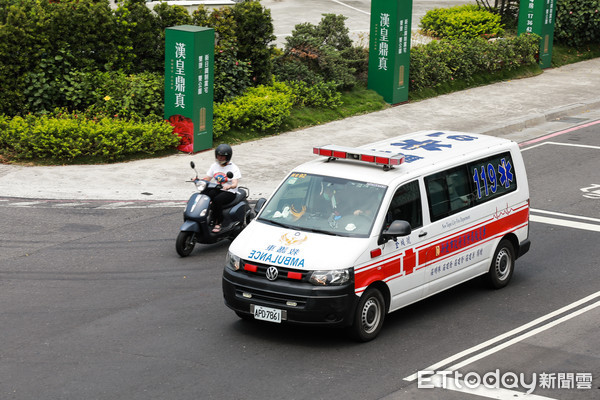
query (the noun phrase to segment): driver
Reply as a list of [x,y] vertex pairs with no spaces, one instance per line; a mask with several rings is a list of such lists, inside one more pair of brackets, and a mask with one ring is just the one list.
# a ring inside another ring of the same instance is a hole
[[[354,189],[352,191],[340,196],[340,193],[334,189],[334,185],[330,183],[326,184],[322,184],[320,194],[319,192],[320,202],[319,208],[325,211],[326,214],[330,214],[329,221],[330,225],[334,228],[337,224],[337,221],[344,215],[352,215],[357,216],[361,215],[366,216],[371,214],[370,210],[365,211],[357,206],[358,203],[367,203],[362,201],[357,196],[358,192]],[[337,201],[341,198],[341,202]]]
[[[223,187],[211,189],[206,193],[211,199],[211,205],[213,212],[214,220],[215,224],[212,232],[216,233],[220,232],[223,219],[223,205],[233,201],[237,192],[238,180],[242,177],[239,168],[231,161],[232,155],[232,147],[228,144],[219,144],[215,150],[215,161],[208,170],[203,180],[210,181],[213,179]],[[233,178],[227,178],[227,172],[233,173]]]

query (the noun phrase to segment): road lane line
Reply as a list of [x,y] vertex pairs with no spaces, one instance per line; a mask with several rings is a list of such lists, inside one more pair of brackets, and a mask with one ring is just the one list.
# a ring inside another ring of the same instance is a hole
[[[564,313],[570,310],[597,298],[600,297],[600,291],[599,291],[586,297],[550,313],[536,319],[530,322],[494,338],[465,350],[449,357],[424,369],[430,371],[435,371],[442,367],[462,358],[503,340],[528,329],[556,316]],[[406,381],[413,381],[417,379],[417,373],[415,373],[403,379]]]
[[531,212],[535,213],[552,215],[562,217],[577,219],[586,220],[600,223],[600,219],[589,217],[575,215],[555,212],[537,209],[530,209]]
[[520,150],[523,151],[534,149],[545,145],[555,145],[559,146],[576,147],[590,149],[596,150],[600,150],[600,146],[587,145],[577,144],[566,143],[552,142],[546,142],[537,144],[534,145]]
[[589,305],[539,327],[534,329],[483,352],[475,355],[463,361],[449,367],[445,370],[454,371],[478,360],[486,357],[503,349],[546,330],[580,315],[597,307],[600,306],[600,301]]
[[587,223],[573,221],[555,218],[546,217],[535,215],[530,215],[530,221],[559,226],[598,232],[600,232],[600,225],[596,225]]
[[351,6],[340,1],[336,0],[331,0],[334,2],[346,7],[367,15],[370,15],[370,12],[367,12]]

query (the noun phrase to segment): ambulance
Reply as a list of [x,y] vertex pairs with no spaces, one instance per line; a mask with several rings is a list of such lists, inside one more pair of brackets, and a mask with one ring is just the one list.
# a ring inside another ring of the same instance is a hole
[[241,318],[281,323],[319,324],[347,327],[359,341],[370,341],[381,331],[386,314],[474,278],[482,275],[492,288],[503,288],[511,280],[516,260],[529,250],[529,188],[524,164],[518,145],[506,139],[476,134],[447,131],[422,131],[354,148],[335,145],[313,147],[314,159],[293,169],[268,199],[261,199],[256,203],[257,216],[230,245],[222,278],[225,304]]

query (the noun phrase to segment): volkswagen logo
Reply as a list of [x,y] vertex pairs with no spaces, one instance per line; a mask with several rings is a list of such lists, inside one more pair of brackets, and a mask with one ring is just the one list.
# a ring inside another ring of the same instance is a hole
[[270,266],[266,271],[266,278],[271,281],[273,281],[277,279],[278,275],[278,270],[276,267],[272,266]]

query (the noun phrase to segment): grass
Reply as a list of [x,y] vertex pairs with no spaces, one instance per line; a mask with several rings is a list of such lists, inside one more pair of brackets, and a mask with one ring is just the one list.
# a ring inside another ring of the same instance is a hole
[[382,96],[373,91],[368,89],[364,85],[360,85],[347,92],[342,93],[342,105],[334,109],[310,107],[294,107],[290,115],[284,122],[282,126],[276,131],[268,131],[264,133],[251,132],[247,131],[231,131],[219,137],[216,141],[235,144],[258,139],[269,136],[273,136],[281,133],[323,124],[329,122],[342,119],[353,116],[374,112],[390,107],[383,99]]
[[558,44],[553,44],[552,61],[552,67],[560,67],[565,65],[587,60],[600,57],[600,44],[589,45],[578,48],[573,48]]

